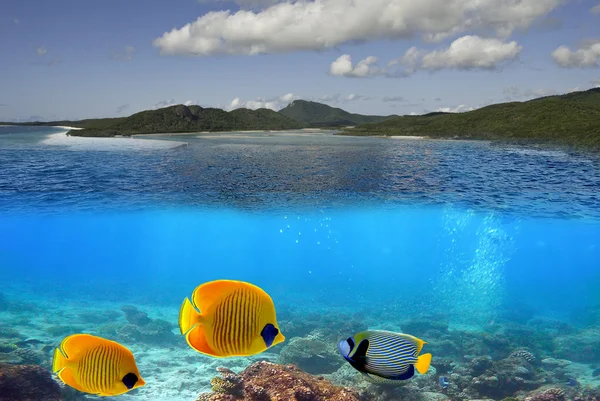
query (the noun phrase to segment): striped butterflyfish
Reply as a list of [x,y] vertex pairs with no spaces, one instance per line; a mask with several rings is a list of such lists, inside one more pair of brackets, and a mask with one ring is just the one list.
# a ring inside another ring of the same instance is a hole
[[54,352],[52,369],[65,384],[79,391],[100,396],[116,396],[145,385],[144,381],[140,376],[134,357],[131,351],[122,345],[113,341],[87,334],[75,334],[65,338]]
[[181,306],[179,316],[179,327],[189,346],[198,352],[215,357],[249,356],[257,354],[285,340],[278,327],[274,304],[270,296],[262,289],[252,284],[240,281],[228,280],[217,280],[200,285],[194,290],[191,299],[186,298]]
[[356,369],[360,372],[370,381],[376,383],[385,383],[396,382],[410,379],[415,373],[415,368],[421,374],[425,374],[430,366],[432,355],[428,354],[419,355],[425,342],[411,335],[377,330],[361,332],[338,343],[339,350],[343,357]]

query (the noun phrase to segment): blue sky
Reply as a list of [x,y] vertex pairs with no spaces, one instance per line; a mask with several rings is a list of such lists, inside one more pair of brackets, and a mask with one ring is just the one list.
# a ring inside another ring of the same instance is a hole
[[295,98],[316,100],[354,112],[374,114],[410,114],[441,110],[460,111],[509,100],[522,100],[548,94],[582,90],[600,85],[600,5],[598,1],[526,0],[482,0],[475,2],[464,0],[323,0],[286,3],[275,0],[115,0],[93,1],[69,0],[4,0],[0,17],[0,111],[0,121],[73,119],[130,115],[139,111],[181,102],[229,109],[233,107],[269,107],[276,110]]

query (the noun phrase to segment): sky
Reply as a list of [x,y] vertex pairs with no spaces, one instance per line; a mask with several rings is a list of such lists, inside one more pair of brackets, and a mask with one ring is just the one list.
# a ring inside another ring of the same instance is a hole
[[70,0],[3,0],[0,24],[0,121],[39,121],[126,116],[141,111],[180,103],[231,109],[240,107],[281,109],[294,99],[314,100],[362,114],[420,114],[437,110],[460,112],[504,101],[517,101],[600,86],[600,0],[244,0],[114,0],[92,1]]

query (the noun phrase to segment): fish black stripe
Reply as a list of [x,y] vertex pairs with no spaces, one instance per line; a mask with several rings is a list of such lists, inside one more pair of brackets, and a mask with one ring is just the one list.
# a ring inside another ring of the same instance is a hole
[[113,358],[113,349],[112,345],[107,345],[107,352],[105,358],[105,380],[106,388],[109,388],[110,384],[112,380],[112,376],[113,362],[112,364]]
[[93,349],[90,354],[90,361],[88,375],[88,382],[89,390],[94,391],[95,391],[94,381],[95,369],[95,363],[97,351],[96,349]]
[[236,353],[238,352],[238,345],[240,325],[240,314],[239,310],[240,304],[239,291],[236,291],[233,296],[233,301],[232,299],[233,307],[233,314],[232,316],[234,324],[234,330],[231,331],[231,338],[233,346],[233,352]]
[[253,316],[252,309],[253,295],[251,291],[247,290],[245,297],[245,317],[244,340],[244,349],[248,352],[250,348],[252,340],[253,330],[252,332],[253,326]]
[[244,312],[243,314],[244,318],[243,323],[244,323],[243,330],[243,347],[245,352],[248,352],[250,347],[250,307],[251,297],[252,295],[247,289],[244,294]]
[[373,352],[369,351],[367,355],[367,357],[376,358],[384,358],[396,360],[402,360],[413,361],[417,359],[414,355],[405,353],[398,353],[390,351],[384,351],[386,350],[379,352]]
[[391,338],[388,338],[377,336],[370,338],[371,342],[386,346],[392,346],[396,347],[403,348],[417,349],[417,347],[413,344],[404,340]]
[[227,299],[225,299],[223,304],[221,304],[221,326],[220,331],[221,351],[222,355],[227,353],[226,345],[227,347],[226,340],[226,331],[228,323],[227,320]]
[[405,348],[401,348],[393,346],[388,346],[386,347],[379,344],[370,343],[369,353],[381,353],[398,354],[414,356],[416,355],[415,351],[410,349]]
[[106,373],[108,385],[110,385],[111,382],[115,381],[115,377],[116,375],[114,374],[115,368],[116,354],[116,350],[114,346],[110,345],[108,348],[109,351],[107,359],[107,366],[108,368]]
[[90,367],[91,363],[91,351],[88,351],[82,359],[82,363],[80,365],[85,369],[83,369],[81,378],[84,386],[88,390],[90,386],[89,383]]
[[251,345],[252,333],[252,317],[251,312],[252,293],[248,290],[246,294],[245,313],[245,317],[246,323],[244,335],[245,339],[245,350],[249,351]]
[[255,320],[256,322],[255,313],[255,296],[253,292],[249,292],[248,311],[248,322],[247,343],[247,347],[249,350],[252,343],[252,340],[256,332],[255,329]]
[[104,388],[104,366],[105,360],[104,356],[105,352],[105,346],[100,346],[98,352],[98,357],[96,374],[97,376],[97,380],[96,384],[101,392]]
[[121,356],[118,348],[114,347],[113,355],[113,362],[112,367],[111,378],[114,382],[115,381],[122,379],[118,377],[118,367],[121,366]]
[[221,341],[220,337],[221,329],[221,305],[219,304],[216,308],[215,314],[215,318],[213,324],[213,344],[217,352],[221,353]]
[[238,352],[244,351],[245,333],[245,295],[244,291],[240,291],[238,296],[239,300],[239,319],[238,336],[237,340],[238,346]]
[[226,302],[227,317],[226,322],[225,330],[226,346],[227,354],[232,354],[233,348],[231,342],[231,334],[233,327],[233,302],[231,295],[227,297]]
[[89,353],[90,352],[86,352],[82,357],[78,365],[78,380],[80,385],[85,388],[87,387],[86,376],[87,378],[87,363],[86,363]]
[[219,317],[218,320],[218,330],[215,334],[218,341],[218,350],[220,354],[224,354],[225,353],[224,346],[223,331],[224,333],[224,322],[225,318],[224,313],[225,313],[224,308],[224,304],[219,304],[218,308],[217,313]]
[[107,346],[103,346],[102,353],[102,368],[100,372],[101,375],[102,389],[105,390],[108,388],[107,379],[107,373],[108,365],[107,367],[108,359],[108,348]]
[[102,391],[103,384],[102,382],[103,378],[102,374],[103,362],[103,346],[99,346],[96,350],[96,357],[94,373],[95,373],[95,377],[94,381],[95,387],[98,392]]
[[236,291],[236,310],[235,314],[236,326],[235,338],[234,338],[236,346],[236,353],[239,353],[241,346],[242,320],[242,311],[243,301],[241,291]]
[[98,349],[96,348],[92,351],[91,355],[91,359],[89,375],[89,382],[90,390],[94,392],[96,392],[96,387],[97,379],[96,377],[97,373],[97,369]]
[[236,308],[236,301],[235,292],[230,295],[229,309],[230,307],[230,328],[227,332],[230,349],[229,353],[231,354],[235,353],[235,341],[236,319],[235,306]]

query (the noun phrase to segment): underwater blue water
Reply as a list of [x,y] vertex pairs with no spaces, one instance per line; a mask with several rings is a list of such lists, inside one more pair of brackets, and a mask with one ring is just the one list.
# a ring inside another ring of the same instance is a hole
[[402,316],[439,311],[461,322],[486,323],[503,313],[515,316],[548,315],[584,324],[588,308],[600,304],[600,162],[597,156],[484,142],[412,140],[342,137],[329,134],[248,134],[152,136],[179,146],[172,147],[145,139],[89,140],[47,139],[61,129],[0,127],[0,280],[3,290],[35,302],[36,297],[57,300],[111,300],[144,304],[177,305],[200,283],[217,278],[246,279],[266,289],[278,303],[314,310],[333,308],[363,310],[396,308]]

